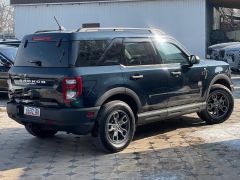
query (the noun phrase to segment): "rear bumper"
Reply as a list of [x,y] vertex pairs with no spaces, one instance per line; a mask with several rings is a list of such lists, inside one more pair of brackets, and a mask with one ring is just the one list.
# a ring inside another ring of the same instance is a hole
[[[54,108],[37,107],[40,108],[40,117],[36,117],[24,115],[23,111],[24,107],[22,104],[20,104],[9,102],[7,105],[7,112],[9,117],[21,124],[34,123],[45,125],[57,130],[61,131],[65,131],[71,133],[82,135],[87,134],[93,129],[98,112],[100,108],[101,107],[84,108],[78,109],[64,108],[66,109]],[[91,117],[87,116],[90,111]]]

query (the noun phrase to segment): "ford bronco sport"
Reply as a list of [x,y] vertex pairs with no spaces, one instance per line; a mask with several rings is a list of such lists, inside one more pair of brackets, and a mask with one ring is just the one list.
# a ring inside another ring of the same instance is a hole
[[228,63],[217,61],[201,60],[196,56],[192,55],[175,39],[156,29],[112,28],[89,28],[76,31],[58,31],[40,32],[25,36],[19,48],[14,66],[10,69],[9,92],[9,101],[7,105],[7,112],[10,118],[24,125],[29,133],[40,138],[45,138],[53,136],[59,131],[82,135],[90,133],[97,138],[104,149],[110,152],[120,151],[127,147],[133,138],[137,126],[148,123],[196,112],[200,118],[210,124],[221,123],[228,119],[233,111],[234,103],[232,92],[231,72]]

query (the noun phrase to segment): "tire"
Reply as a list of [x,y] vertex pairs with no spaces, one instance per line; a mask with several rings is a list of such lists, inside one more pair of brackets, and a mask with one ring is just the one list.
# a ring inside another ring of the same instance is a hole
[[135,132],[135,117],[133,112],[129,106],[129,105],[124,102],[120,101],[112,101],[105,104],[104,104],[99,113],[98,118],[98,139],[103,150],[111,153],[115,153],[120,151],[127,147],[132,140]]
[[[223,122],[227,120],[231,115],[233,111],[234,107],[234,98],[231,91],[226,87],[222,85],[218,84],[216,84],[212,86],[208,97],[206,103],[207,103],[206,108],[202,111],[197,113],[199,117],[203,120],[208,124],[218,124]],[[217,96],[217,100],[216,98]]]
[[34,136],[42,139],[47,138],[48,138],[52,137],[59,131],[55,130],[44,129],[42,126],[34,124],[26,124],[25,127],[28,132],[32,135]]

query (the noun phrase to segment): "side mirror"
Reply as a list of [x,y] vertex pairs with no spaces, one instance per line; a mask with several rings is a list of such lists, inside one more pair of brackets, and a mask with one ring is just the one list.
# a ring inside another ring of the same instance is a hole
[[195,64],[199,64],[200,62],[200,58],[198,56],[192,55],[189,57],[189,62],[191,66]]

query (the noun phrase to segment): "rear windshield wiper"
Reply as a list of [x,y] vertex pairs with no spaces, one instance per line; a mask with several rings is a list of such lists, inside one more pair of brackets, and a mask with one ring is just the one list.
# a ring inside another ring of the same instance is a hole
[[31,63],[35,64],[39,66],[42,66],[42,62],[40,61],[28,61]]

